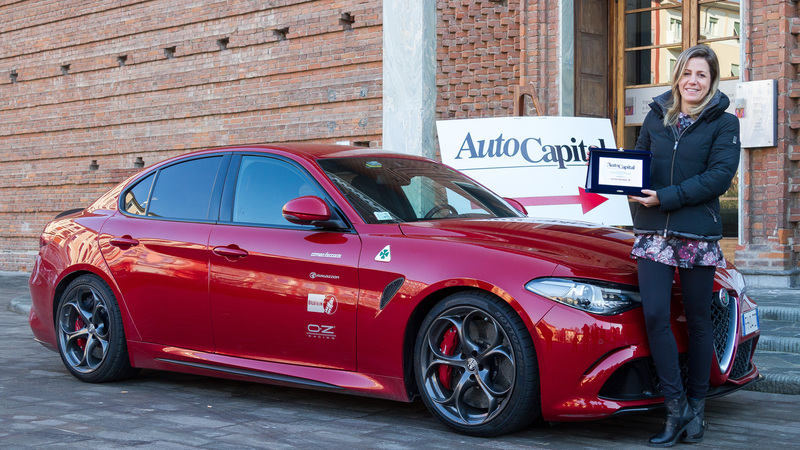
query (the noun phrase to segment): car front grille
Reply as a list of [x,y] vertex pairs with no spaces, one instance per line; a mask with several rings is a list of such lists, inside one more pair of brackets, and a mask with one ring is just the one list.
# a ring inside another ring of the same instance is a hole
[[720,300],[719,292],[714,292],[713,294],[711,310],[715,352],[719,363],[719,368],[722,373],[726,372],[732,363],[734,350],[736,339],[736,327],[738,312],[738,298],[732,296],[727,305],[723,304]]
[[712,301],[712,321],[714,333],[714,348],[718,358],[723,354],[726,346],[728,333],[730,326],[728,319],[729,313],[728,308],[724,308],[715,301]]

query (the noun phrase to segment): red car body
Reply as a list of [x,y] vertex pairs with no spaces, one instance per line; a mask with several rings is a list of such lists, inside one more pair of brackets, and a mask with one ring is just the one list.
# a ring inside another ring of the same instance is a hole
[[[559,303],[526,289],[527,282],[540,277],[591,280],[637,286],[636,263],[629,256],[633,235],[623,230],[581,223],[520,217],[484,219],[458,217],[395,223],[367,223],[319,164],[320,159],[383,156],[419,161],[423,158],[336,146],[298,146],[278,145],[213,149],[188,156],[249,154],[279,157],[314,179],[350,225],[345,230],[293,229],[236,225],[219,219],[199,222],[132,216],[121,211],[119,196],[146,176],[187,156],[160,163],[120,184],[85,209],[54,220],[46,226],[30,282],[33,303],[29,322],[37,340],[54,350],[58,348],[58,303],[71,281],[83,274],[93,274],[109,287],[118,304],[131,366],[339,391],[409,402],[421,391],[414,378],[414,343],[423,319],[436,304],[456,292],[479,291],[503,301],[521,320],[536,350],[541,417],[552,422],[602,418],[620,412],[648,409],[661,404],[650,360],[641,307],[610,315],[594,314]],[[734,306],[723,310],[725,329],[712,367],[710,395],[722,395],[756,380],[759,375],[751,360],[759,331],[743,335],[742,315],[756,307],[743,291],[741,276],[731,267],[718,270],[714,291],[727,290]],[[675,289],[673,327],[681,353],[687,349],[679,286]],[[387,304],[382,304],[388,285],[399,279],[406,280]],[[317,296],[327,313],[310,313],[313,295]],[[391,250],[390,262],[378,258],[388,245]]]

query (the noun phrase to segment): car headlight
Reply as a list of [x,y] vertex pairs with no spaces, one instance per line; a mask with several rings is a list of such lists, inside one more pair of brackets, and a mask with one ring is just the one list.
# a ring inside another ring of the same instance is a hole
[[639,292],[632,287],[594,281],[585,281],[557,278],[544,278],[530,281],[524,286],[527,290],[560,303],[591,313],[603,315],[609,315],[618,314],[641,305],[641,298]]

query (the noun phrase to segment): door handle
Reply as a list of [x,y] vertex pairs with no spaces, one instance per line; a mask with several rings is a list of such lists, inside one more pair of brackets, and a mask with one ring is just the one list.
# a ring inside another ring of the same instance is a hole
[[214,254],[227,258],[233,258],[231,259],[242,258],[247,256],[250,254],[245,250],[241,249],[234,245],[228,246],[222,246],[214,247],[212,250]]
[[129,248],[129,247],[138,245],[139,241],[135,239],[128,235],[120,237],[115,237],[110,239],[109,243],[114,246],[125,249]]

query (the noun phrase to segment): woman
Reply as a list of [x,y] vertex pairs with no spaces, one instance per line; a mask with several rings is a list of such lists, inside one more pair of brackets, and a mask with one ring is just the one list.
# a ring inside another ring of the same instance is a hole
[[[673,446],[682,435],[685,442],[699,442],[703,439],[705,394],[708,387],[713,351],[711,306],[715,267],[725,267],[725,262],[718,242],[722,235],[719,198],[730,186],[738,165],[740,148],[738,119],[725,111],[731,101],[718,90],[719,66],[715,53],[703,44],[684,50],[677,60],[672,75],[671,90],[655,98],[641,129],[635,149],[652,151],[651,189],[642,189],[642,195],[629,197],[638,203],[634,218],[635,241],[631,256],[637,259],[639,281],[649,343],[659,378],[667,412],[663,429],[649,440],[652,446]],[[682,383],[677,347],[670,325],[671,292],[676,266],[681,282],[684,308],[689,336],[689,376],[685,391]]]

